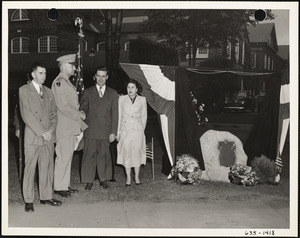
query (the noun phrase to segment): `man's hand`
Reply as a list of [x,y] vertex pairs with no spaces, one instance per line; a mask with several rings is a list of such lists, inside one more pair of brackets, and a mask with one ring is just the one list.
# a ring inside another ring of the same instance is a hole
[[50,140],[52,136],[52,130],[46,130],[42,135],[43,139],[46,140]]
[[86,119],[86,115],[84,111],[80,111],[81,113],[81,119],[84,120]]
[[109,139],[110,142],[113,142],[116,138],[115,134],[111,133],[113,134],[110,134]]
[[15,132],[15,134],[19,139],[20,137],[20,130],[18,128]]

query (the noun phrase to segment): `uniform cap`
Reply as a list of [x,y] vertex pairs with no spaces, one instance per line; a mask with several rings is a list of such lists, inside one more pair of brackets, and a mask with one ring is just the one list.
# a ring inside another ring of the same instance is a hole
[[62,56],[58,58],[57,57],[57,61],[61,63],[68,63],[73,65],[77,65],[76,58],[76,54],[69,54],[67,55]]

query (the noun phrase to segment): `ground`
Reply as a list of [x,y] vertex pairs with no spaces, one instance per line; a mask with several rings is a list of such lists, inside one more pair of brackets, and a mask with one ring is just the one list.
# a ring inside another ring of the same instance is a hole
[[[81,152],[75,152],[72,163],[71,186],[80,189],[80,193],[73,197],[68,199],[62,198],[63,202],[74,203],[79,203],[105,201],[128,201],[171,202],[193,202],[193,203],[209,201],[239,201],[250,202],[255,200],[261,204],[265,203],[277,207],[289,205],[289,171],[287,165],[283,171],[281,180],[278,186],[266,184],[261,184],[251,187],[245,187],[228,183],[208,181],[202,181],[200,185],[182,185],[178,184],[172,180],[167,180],[167,176],[162,173],[162,157],[164,153],[162,140],[158,125],[154,124],[147,128],[146,132],[147,138],[154,136],[155,179],[152,180],[151,162],[149,159],[146,165],[141,167],[141,178],[143,185],[139,187],[133,186],[129,189],[125,189],[125,175],[123,167],[116,165],[116,183],[110,183],[112,189],[104,190],[100,188],[98,181],[95,181],[93,189],[88,192],[84,190],[85,184],[80,184],[80,174]],[[19,180],[18,179],[17,159],[15,147],[16,140],[10,135],[9,144],[9,204],[23,204]],[[36,194],[35,202],[38,202],[37,186],[35,186]],[[288,150],[284,150],[284,157],[289,155]]]

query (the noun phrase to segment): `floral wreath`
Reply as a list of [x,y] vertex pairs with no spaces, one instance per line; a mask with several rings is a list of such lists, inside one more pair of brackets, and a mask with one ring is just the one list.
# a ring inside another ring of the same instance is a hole
[[259,179],[256,175],[256,173],[252,168],[251,166],[241,165],[242,164],[237,164],[230,167],[230,171],[228,175],[228,177],[231,183],[239,185],[248,186],[253,186],[257,184]]
[[183,154],[179,156],[177,156],[176,165],[172,167],[171,172],[172,178],[177,182],[183,184],[199,184],[202,172],[199,166],[198,162],[194,157],[189,154]]

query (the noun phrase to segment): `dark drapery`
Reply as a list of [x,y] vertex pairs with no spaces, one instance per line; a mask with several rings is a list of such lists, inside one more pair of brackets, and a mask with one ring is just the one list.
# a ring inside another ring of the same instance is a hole
[[200,145],[198,134],[198,122],[195,111],[190,94],[189,81],[187,76],[187,72],[186,68],[177,67],[175,77],[175,132],[175,155],[177,156],[183,154],[190,154],[198,160],[200,168],[203,170],[205,169],[202,155]]
[[278,120],[279,112],[279,103],[280,91],[281,83],[279,75],[276,75],[270,79],[270,83],[265,96],[261,111],[253,128],[248,138],[244,144],[244,150],[248,157],[248,165],[251,165],[251,161],[257,156],[265,155],[272,160],[275,160],[276,156],[277,148]]

